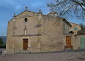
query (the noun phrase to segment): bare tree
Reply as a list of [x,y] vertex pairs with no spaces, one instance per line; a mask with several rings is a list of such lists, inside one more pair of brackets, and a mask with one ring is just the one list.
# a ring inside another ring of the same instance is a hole
[[81,23],[80,26],[81,26],[81,30],[84,30],[85,32],[85,25]]
[[50,9],[52,11],[56,11],[58,14],[58,16],[65,17],[69,16],[68,15],[72,16],[75,15],[75,17],[79,18],[85,21],[85,0],[52,0],[54,1],[47,4],[47,5]]

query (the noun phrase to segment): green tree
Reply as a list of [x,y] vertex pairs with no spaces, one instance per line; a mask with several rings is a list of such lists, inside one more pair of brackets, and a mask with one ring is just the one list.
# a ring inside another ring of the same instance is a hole
[[4,40],[0,38],[0,48],[5,48],[5,43],[2,41]]
[[84,31],[85,31],[85,25],[81,23],[80,26],[81,26],[81,30]]
[[2,39],[0,37],[0,44],[3,44],[4,43]]

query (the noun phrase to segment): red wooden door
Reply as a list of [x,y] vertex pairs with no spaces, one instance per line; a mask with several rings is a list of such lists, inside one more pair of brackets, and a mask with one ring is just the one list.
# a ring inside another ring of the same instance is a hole
[[72,37],[68,36],[66,38],[66,47],[68,48],[72,48],[71,43],[71,38]]
[[28,46],[28,39],[23,39],[23,50],[27,50]]

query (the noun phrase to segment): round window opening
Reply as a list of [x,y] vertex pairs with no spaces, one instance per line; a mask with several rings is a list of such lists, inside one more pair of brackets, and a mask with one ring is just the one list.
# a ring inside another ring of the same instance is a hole
[[27,18],[24,19],[26,23],[28,20]]

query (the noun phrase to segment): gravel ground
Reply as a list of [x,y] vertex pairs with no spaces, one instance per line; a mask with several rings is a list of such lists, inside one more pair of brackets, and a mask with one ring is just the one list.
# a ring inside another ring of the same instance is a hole
[[28,54],[21,54],[7,55],[0,55],[0,61],[85,61],[85,51],[75,51],[73,52],[58,52],[46,53],[42,53]]

